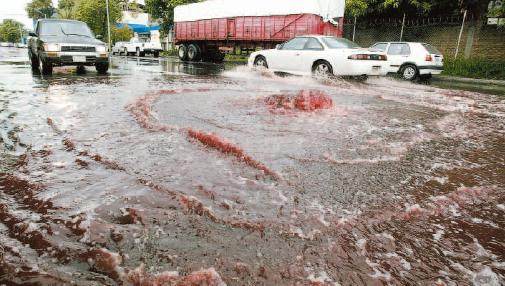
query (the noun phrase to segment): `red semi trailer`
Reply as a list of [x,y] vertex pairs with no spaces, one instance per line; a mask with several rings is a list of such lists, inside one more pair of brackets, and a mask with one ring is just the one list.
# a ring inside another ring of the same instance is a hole
[[271,48],[296,36],[312,34],[342,36],[343,32],[343,19],[345,0],[208,0],[208,1],[176,7],[174,15],[175,29],[175,43],[178,47],[178,55],[181,60],[221,62],[224,58],[224,54],[237,48],[244,50],[254,50],[258,47],[265,48]]

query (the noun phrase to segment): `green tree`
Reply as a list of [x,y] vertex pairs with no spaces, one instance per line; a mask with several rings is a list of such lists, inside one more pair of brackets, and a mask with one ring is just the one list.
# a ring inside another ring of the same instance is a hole
[[23,28],[23,24],[14,20],[10,19],[5,19],[0,25],[0,42],[9,42],[13,43],[20,42],[22,37],[22,35],[24,32]]
[[122,28],[112,27],[111,31],[112,43],[115,43],[121,41],[129,41],[134,35],[133,31],[127,26],[125,26]]
[[200,2],[197,0],[145,0],[145,7],[148,13],[150,13],[153,17],[161,20],[160,30],[162,34],[166,35],[171,27],[173,26],[174,12],[174,8],[177,6],[191,3]]
[[73,19],[75,16],[75,9],[77,4],[77,0],[59,0],[58,5],[58,13],[60,17],[60,18],[67,19]]
[[53,14],[55,10],[54,8],[51,0],[33,0],[27,4],[26,8],[29,18],[35,19],[36,20],[42,18],[50,18]]
[[[87,23],[92,30],[96,35],[102,35],[108,42],[107,35],[107,20],[106,5],[104,0],[79,0],[75,9],[75,19],[82,21]],[[115,23],[121,19],[121,11],[116,0],[109,0],[109,5],[110,23],[111,27],[115,25]]]
[[397,17],[405,13],[410,16],[420,15],[433,16],[444,15],[458,13],[465,9],[478,18],[483,16],[489,3],[489,0],[346,0],[346,14],[350,16],[385,17]]

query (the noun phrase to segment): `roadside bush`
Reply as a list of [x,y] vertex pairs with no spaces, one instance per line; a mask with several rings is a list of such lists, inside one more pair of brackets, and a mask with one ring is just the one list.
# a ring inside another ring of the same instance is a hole
[[471,78],[494,79],[505,80],[505,59],[499,60],[493,60],[478,58],[471,58],[469,59],[459,58],[457,59],[445,59],[444,68],[443,74],[447,75],[467,77]]
[[173,50],[163,51],[160,53],[160,56],[164,57],[177,56],[177,50],[175,49],[171,49]]

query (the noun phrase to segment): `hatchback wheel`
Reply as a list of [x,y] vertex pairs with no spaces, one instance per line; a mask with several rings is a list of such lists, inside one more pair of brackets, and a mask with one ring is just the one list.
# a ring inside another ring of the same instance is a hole
[[333,72],[331,64],[330,64],[326,61],[319,61],[314,64],[313,70],[313,74],[317,77],[328,77],[334,74],[333,73]]
[[417,77],[418,73],[417,67],[414,65],[406,65],[401,69],[400,73],[402,78],[406,80],[413,80]]

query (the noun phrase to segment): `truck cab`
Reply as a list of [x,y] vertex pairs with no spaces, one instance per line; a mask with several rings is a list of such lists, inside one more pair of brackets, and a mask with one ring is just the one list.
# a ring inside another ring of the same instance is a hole
[[147,54],[151,54],[157,58],[162,50],[161,43],[157,42],[153,42],[149,39],[145,40],[134,37],[129,42],[124,45],[124,51],[126,55],[135,55],[138,57],[142,57]]

